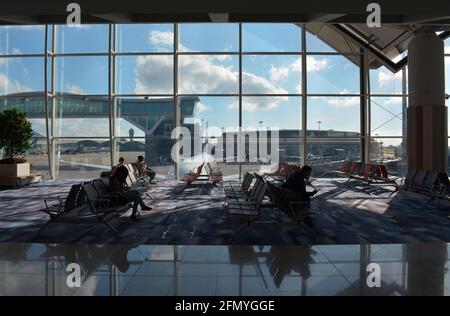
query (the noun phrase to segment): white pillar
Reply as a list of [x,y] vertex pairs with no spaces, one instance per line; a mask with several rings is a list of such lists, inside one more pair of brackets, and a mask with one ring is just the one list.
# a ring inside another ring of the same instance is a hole
[[409,103],[407,117],[407,135],[408,169],[417,169],[442,172],[447,172],[448,139],[447,134],[447,109],[445,105],[445,77],[444,44],[442,39],[434,33],[419,33],[410,42],[408,48],[408,63]]

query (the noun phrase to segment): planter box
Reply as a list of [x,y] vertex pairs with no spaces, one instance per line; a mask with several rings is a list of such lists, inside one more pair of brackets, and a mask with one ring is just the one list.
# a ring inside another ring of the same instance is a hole
[[0,178],[21,178],[28,177],[30,174],[30,164],[28,163],[22,163],[18,164],[0,164]]

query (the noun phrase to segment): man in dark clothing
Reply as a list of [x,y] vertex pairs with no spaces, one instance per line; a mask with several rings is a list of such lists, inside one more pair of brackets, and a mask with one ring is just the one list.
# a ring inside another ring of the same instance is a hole
[[305,180],[310,179],[312,170],[310,166],[304,165],[300,171],[296,171],[290,176],[288,178],[282,187],[283,194],[288,201],[293,202],[297,201],[302,203],[296,205],[295,210],[296,214],[301,214],[302,220],[308,227],[314,227],[313,223],[312,218],[308,210],[309,209],[310,197],[314,196],[318,191],[315,189],[311,192],[306,191],[306,185]]
[[295,198],[302,201],[309,202],[311,197],[315,195],[319,191],[315,190],[311,192],[306,192],[306,185],[305,180],[310,179],[312,170],[310,166],[304,165],[300,171],[296,171],[290,176],[288,178],[282,187],[287,190],[291,191],[295,194]]
[[114,175],[110,179],[110,193],[119,195],[119,197],[124,199],[130,202],[133,202],[133,212],[129,219],[137,220],[138,206],[141,206],[141,210],[152,210],[152,208],[148,206],[144,203],[142,198],[139,192],[135,190],[130,190],[125,188],[126,180],[128,176],[129,170],[123,165],[118,167]]

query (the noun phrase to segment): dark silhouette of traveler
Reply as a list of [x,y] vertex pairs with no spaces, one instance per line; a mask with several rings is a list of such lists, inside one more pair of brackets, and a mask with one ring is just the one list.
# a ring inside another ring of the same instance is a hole
[[111,193],[119,195],[119,199],[123,199],[128,202],[133,202],[133,212],[129,219],[137,220],[138,206],[141,206],[141,210],[152,210],[152,208],[144,203],[142,198],[140,194],[137,190],[131,190],[126,187],[126,180],[130,171],[123,165],[118,167],[114,175],[110,179],[110,189]]
[[306,184],[305,180],[309,180],[311,176],[312,168],[306,165],[301,168],[301,171],[296,171],[290,175],[286,181],[282,186],[283,190],[286,195],[290,195],[297,200],[306,202],[310,203],[310,197],[314,196],[318,192],[315,188],[311,193],[306,190]]
[[112,167],[110,174],[110,176],[114,176],[116,171],[117,171],[118,167],[122,166],[122,164],[123,166],[125,161],[123,157],[121,157],[120,156],[119,161],[117,165]]
[[286,181],[282,186],[283,195],[285,199],[291,202],[304,202],[297,204],[293,204],[294,210],[298,215],[303,213],[302,220],[306,225],[311,227],[313,226],[312,219],[308,211],[310,204],[310,198],[315,195],[319,191],[315,188],[314,191],[308,192],[306,189],[306,184],[305,180],[309,180],[311,176],[312,168],[306,165],[299,170],[290,175]]
[[135,164],[138,170],[139,174],[139,176],[147,176],[150,178],[149,183],[154,183],[153,181],[156,175],[156,172],[150,168],[149,168],[142,155],[141,155],[137,157],[137,160]]

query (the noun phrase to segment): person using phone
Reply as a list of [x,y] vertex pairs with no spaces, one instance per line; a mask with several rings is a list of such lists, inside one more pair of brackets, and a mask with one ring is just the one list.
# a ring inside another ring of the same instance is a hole
[[305,165],[300,170],[295,172],[291,174],[283,185],[283,189],[286,189],[294,193],[296,199],[302,201],[310,203],[310,197],[314,196],[319,190],[315,189],[311,192],[306,191],[306,181],[304,180],[309,180],[311,176],[312,170],[310,166]]

